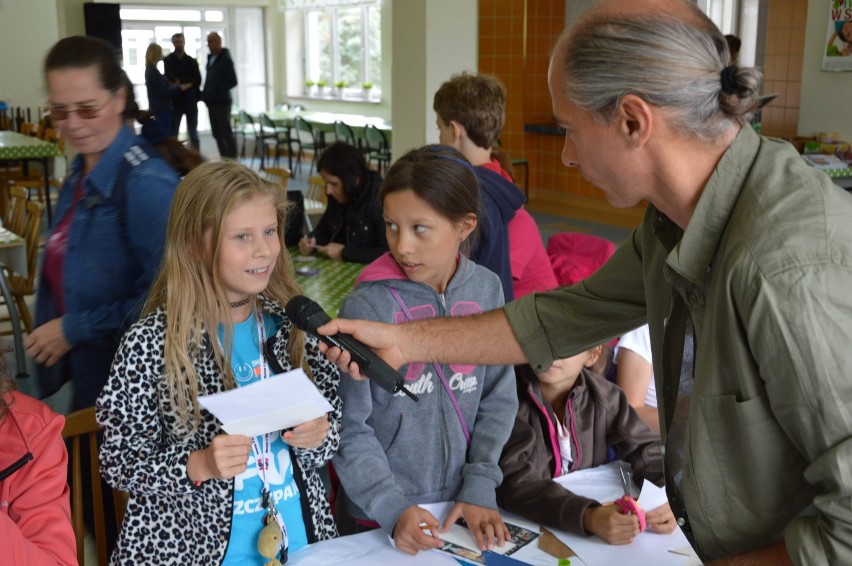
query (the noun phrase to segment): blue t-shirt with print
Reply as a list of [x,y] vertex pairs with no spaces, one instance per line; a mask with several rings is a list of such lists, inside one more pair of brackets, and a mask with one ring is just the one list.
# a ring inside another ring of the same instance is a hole
[[[267,512],[261,507],[261,493],[263,482],[258,474],[254,455],[252,451],[246,471],[235,477],[234,503],[230,539],[223,565],[234,565],[263,564],[266,560],[257,550],[257,538],[263,526],[263,518]],[[281,438],[280,432],[270,434],[271,452],[272,456],[268,478],[271,497],[285,524],[289,541],[289,554],[307,544],[307,535],[302,513],[299,491],[293,475],[289,447]],[[234,341],[231,362],[237,386],[244,386],[261,379],[261,361],[256,318],[253,314],[245,322],[234,324]],[[264,313],[264,328],[268,338],[274,334],[274,319]],[[263,436],[257,436],[255,441],[259,450],[263,451]],[[219,340],[224,341],[223,329],[219,328]]]

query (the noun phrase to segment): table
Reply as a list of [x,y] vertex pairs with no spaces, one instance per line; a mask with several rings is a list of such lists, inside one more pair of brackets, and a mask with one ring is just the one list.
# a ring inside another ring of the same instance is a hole
[[0,131],[0,161],[22,161],[26,162],[32,160],[40,161],[43,165],[44,174],[46,210],[47,210],[48,225],[52,224],[52,209],[51,204],[48,165],[48,158],[56,157],[61,155],[58,145],[44,140],[10,131]]
[[831,177],[833,182],[839,186],[847,190],[852,190],[852,168],[848,168],[844,169],[833,169],[821,170]]
[[[413,556],[396,551],[382,529],[315,543],[290,554],[288,564],[295,566],[324,566],[328,564],[346,564],[350,566],[417,565],[431,566],[445,564],[449,566],[458,564],[452,557],[436,551],[421,552]],[[640,534],[630,545],[612,546],[595,537],[585,537],[550,529],[559,539],[570,547],[577,555],[570,558],[572,566],[590,566],[618,564],[665,566],[681,566],[701,564],[697,557],[672,553],[668,549],[681,549],[690,546],[679,528],[672,535],[660,535],[648,532]],[[629,469],[629,465],[622,462],[614,462],[595,468],[574,472],[557,480],[573,491],[601,501],[612,501],[623,494],[618,477],[617,467],[623,466]],[[532,565],[554,566],[558,560],[538,548],[537,541],[522,548],[512,557]],[[665,499],[664,490],[645,481],[639,503],[649,509]],[[451,508],[448,503],[423,505],[439,519],[443,519]],[[539,526],[502,511],[505,520],[538,532]]]
[[317,302],[329,316],[335,317],[344,299],[351,291],[357,277],[364,268],[366,264],[332,260],[324,256],[317,254],[310,256],[301,256],[296,247],[289,249],[294,268],[307,267],[318,270],[317,275],[302,275],[296,272],[296,279],[302,289],[303,294]]
[[[5,300],[12,328],[13,340],[16,363],[16,378],[28,377],[25,353],[23,345],[23,335],[20,318],[6,275],[6,269],[0,269],[0,292]],[[26,247],[24,239],[0,226],[0,263],[6,268],[26,276],[28,270],[26,258]]]
[[270,119],[277,124],[286,127],[293,127],[294,119],[300,116],[316,127],[321,134],[333,132],[333,125],[336,121],[340,121],[350,126],[357,137],[363,137],[365,125],[370,124],[383,131],[388,139],[389,145],[391,141],[392,131],[391,123],[379,117],[371,117],[355,114],[307,111],[281,110],[266,112]]

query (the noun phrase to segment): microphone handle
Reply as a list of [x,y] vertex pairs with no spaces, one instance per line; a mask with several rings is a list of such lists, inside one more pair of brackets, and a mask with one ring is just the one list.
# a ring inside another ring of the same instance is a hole
[[382,388],[392,393],[402,392],[415,401],[420,401],[418,397],[404,387],[404,382],[397,372],[372,352],[370,348],[348,334],[340,333],[326,336],[318,335],[320,339],[328,345],[337,347],[344,351],[349,352],[353,362],[357,363],[361,372]]

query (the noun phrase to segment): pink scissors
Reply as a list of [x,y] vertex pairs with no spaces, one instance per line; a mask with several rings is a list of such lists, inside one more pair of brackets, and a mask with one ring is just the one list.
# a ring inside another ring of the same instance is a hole
[[631,472],[627,471],[620,467],[621,478],[624,494],[625,495],[614,502],[619,506],[622,514],[628,515],[632,514],[636,516],[639,522],[640,532],[644,532],[646,528],[646,522],[644,512],[638,505],[638,504],[631,494],[632,476]]

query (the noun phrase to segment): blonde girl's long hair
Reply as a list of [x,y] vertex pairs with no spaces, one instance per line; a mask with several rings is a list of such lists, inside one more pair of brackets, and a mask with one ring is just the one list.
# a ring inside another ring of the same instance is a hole
[[[268,198],[276,209],[281,249],[268,284],[262,295],[282,305],[300,292],[284,242],[285,224],[288,206],[285,192],[278,186],[265,181],[250,169],[236,162],[225,161],[202,164],[187,175],[176,189],[170,211],[163,262],[143,310],[144,316],[161,307],[165,310],[166,328],[164,351],[164,372],[171,402],[180,418],[193,430],[200,424],[200,412],[197,400],[199,393],[199,377],[194,364],[209,355],[207,349],[212,348],[215,364],[223,376],[225,390],[236,387],[229,356],[233,343],[233,326],[230,320],[229,302],[218,271],[221,233],[224,218],[233,208],[257,197]],[[292,327],[287,348],[294,367],[301,367],[311,376],[304,354],[305,334]],[[224,341],[217,340],[217,329],[220,324],[224,327]],[[258,299],[253,297],[254,307],[261,308]]]

